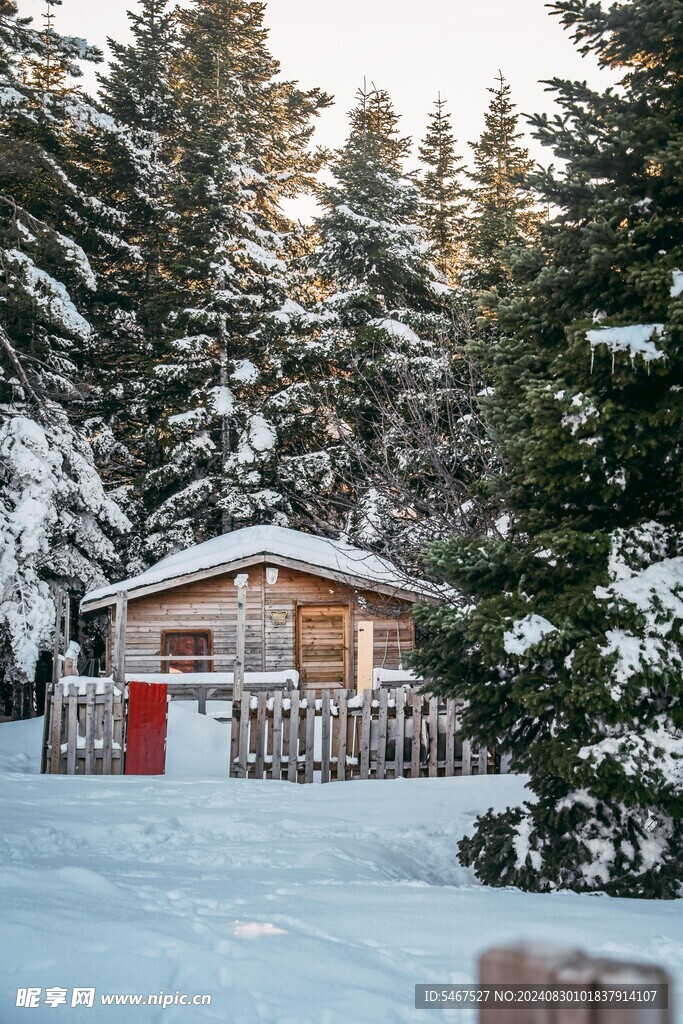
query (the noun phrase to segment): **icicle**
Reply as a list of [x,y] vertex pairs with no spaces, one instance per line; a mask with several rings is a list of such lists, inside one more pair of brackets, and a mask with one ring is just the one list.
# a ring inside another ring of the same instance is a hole
[[591,346],[591,361],[590,374],[592,377],[594,369],[595,353],[595,348]]
[[615,356],[616,354],[614,350],[612,353],[612,375],[614,375],[615,369]]

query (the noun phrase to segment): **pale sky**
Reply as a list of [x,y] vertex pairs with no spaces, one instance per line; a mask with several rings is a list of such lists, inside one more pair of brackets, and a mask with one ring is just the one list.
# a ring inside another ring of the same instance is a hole
[[[346,130],[346,114],[364,77],[389,91],[402,118],[403,131],[417,139],[423,135],[429,108],[439,92],[448,101],[463,156],[470,156],[466,143],[478,137],[489,96],[486,91],[501,68],[511,85],[515,101],[522,112],[550,111],[553,103],[538,81],[555,76],[581,79],[603,88],[611,79],[590,59],[581,58],[556,18],[550,16],[543,0],[270,0],[267,19],[271,32],[271,49],[281,63],[284,76],[299,80],[304,87],[319,86],[335,96],[335,107],[323,115],[317,137],[320,143],[333,148],[342,144]],[[57,28],[66,33],[84,36],[106,51],[106,37],[127,38],[126,10],[135,5],[135,0],[64,0],[57,17]],[[43,0],[20,0],[21,13],[41,15]],[[539,157],[544,153],[532,143],[532,152]],[[95,85],[91,72],[85,82]]]

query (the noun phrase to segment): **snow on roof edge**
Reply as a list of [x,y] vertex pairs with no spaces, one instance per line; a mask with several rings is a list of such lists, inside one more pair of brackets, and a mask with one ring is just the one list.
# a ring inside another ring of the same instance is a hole
[[276,526],[255,526],[234,531],[166,557],[139,575],[91,591],[84,596],[80,606],[85,610],[91,605],[104,601],[112,603],[118,591],[128,591],[130,599],[135,597],[135,591],[148,588],[163,589],[165,585],[180,586],[187,576],[224,568],[228,572],[230,566],[250,558],[267,557],[288,559],[308,568],[340,574],[354,580],[432,598],[442,589],[426,581],[409,576],[388,560],[339,540],[334,540]]

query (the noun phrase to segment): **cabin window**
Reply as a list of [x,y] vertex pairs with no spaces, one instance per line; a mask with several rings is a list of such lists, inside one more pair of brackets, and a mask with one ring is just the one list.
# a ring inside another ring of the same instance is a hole
[[214,664],[208,659],[211,654],[212,642],[211,630],[186,630],[184,631],[167,631],[162,634],[162,653],[168,660],[162,661],[162,671],[174,674],[181,674],[203,672],[211,672]]

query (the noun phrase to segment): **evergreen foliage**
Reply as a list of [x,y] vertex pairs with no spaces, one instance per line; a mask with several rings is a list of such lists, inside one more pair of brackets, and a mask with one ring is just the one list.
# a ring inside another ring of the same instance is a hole
[[80,59],[99,59],[99,55],[80,40],[57,36],[49,17],[42,33],[32,30],[29,20],[18,18],[15,4],[3,3],[0,11],[0,412],[0,696],[16,717],[29,714],[31,685],[39,652],[49,646],[54,625],[53,589],[60,584],[76,594],[104,579],[117,563],[111,538],[128,528],[126,519],[104,492],[85,434],[77,428],[72,410],[80,396],[84,365],[93,334],[87,310],[99,285],[84,247],[89,230],[97,235],[97,221],[91,217],[93,196],[81,188],[73,160],[96,113],[67,82],[78,75]]
[[406,404],[430,393],[443,375],[444,344],[450,333],[449,288],[440,280],[419,221],[419,192],[405,165],[411,142],[399,133],[399,118],[386,90],[365,87],[358,92],[356,107],[350,112],[350,132],[345,146],[334,154],[331,164],[334,181],[319,191],[324,213],[317,223],[320,239],[313,262],[328,294],[319,307],[320,320],[315,342],[326,358],[328,380],[317,385],[317,403],[331,423],[326,466],[337,483],[332,493],[339,525],[357,540],[392,549],[396,533],[411,525],[415,512],[406,506],[406,494],[393,494],[386,481],[376,481],[368,470],[370,462],[404,462],[405,476],[416,474],[415,453],[406,442],[406,431],[397,429],[396,415],[405,424],[408,411]]
[[680,213],[683,197],[681,4],[660,0],[636,0],[606,9],[585,0],[558,0],[552,6],[584,51],[595,52],[603,66],[622,70],[621,88],[598,93],[579,83],[553,80],[561,110],[554,118],[535,118],[535,134],[567,163],[564,171],[549,170],[536,180],[542,196],[559,211],[543,233],[543,249],[518,252],[514,267],[519,289],[497,307],[501,336],[495,350],[496,390],[485,403],[489,427],[505,469],[491,485],[512,520],[509,534],[470,541],[456,538],[435,548],[431,562],[463,595],[461,607],[422,611],[419,621],[436,635],[418,658],[420,668],[433,675],[440,689],[469,700],[468,723],[473,733],[514,758],[518,770],[529,772],[536,799],[521,809],[480,817],[475,834],[460,843],[461,856],[485,883],[545,892],[561,887],[625,896],[676,897],[683,877],[683,514],[681,489],[683,289]]
[[169,330],[167,319],[172,300],[163,270],[174,218],[171,202],[178,116],[169,78],[177,47],[176,25],[167,0],[142,0],[130,15],[131,41],[124,45],[109,39],[112,58],[106,75],[100,77],[100,98],[112,122],[94,160],[92,149],[88,165],[102,197],[117,211],[122,245],[116,257],[98,267],[108,287],[107,302],[102,304],[98,356],[93,362],[92,383],[98,399],[88,425],[94,438],[99,471],[135,523],[127,549],[128,570],[133,573],[144,564],[144,480],[148,469],[161,461],[156,427],[163,412],[163,397],[154,383],[154,366],[164,357]]
[[419,179],[420,203],[420,222],[430,243],[435,265],[445,283],[455,285],[461,272],[465,254],[467,195],[461,179],[465,167],[456,151],[456,143],[445,101],[439,96],[430,115],[428,130],[418,150],[423,169]]
[[313,119],[329,100],[319,89],[306,92],[279,78],[279,66],[268,50],[263,4],[241,0],[197,0],[177,14],[180,28],[178,51],[172,67],[171,88],[178,109],[179,127],[171,196],[175,226],[163,270],[171,284],[170,345],[156,372],[165,398],[161,429],[161,463],[146,475],[146,499],[151,511],[147,524],[150,555],[156,556],[250,522],[284,522],[288,508],[277,478],[276,431],[263,404],[283,386],[277,339],[282,332],[280,313],[287,305],[287,236],[292,227],[280,211],[280,202],[308,188],[320,161],[309,152]]
[[471,143],[475,164],[470,174],[472,183],[470,215],[468,221],[468,283],[474,290],[506,293],[511,278],[510,261],[513,249],[526,246],[535,239],[539,222],[539,214],[535,208],[537,200],[526,181],[534,166],[526,148],[521,144],[522,134],[519,130],[519,117],[511,97],[511,88],[501,72],[495,88],[488,89],[492,96],[485,118],[485,128],[478,141]]

